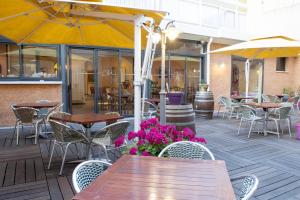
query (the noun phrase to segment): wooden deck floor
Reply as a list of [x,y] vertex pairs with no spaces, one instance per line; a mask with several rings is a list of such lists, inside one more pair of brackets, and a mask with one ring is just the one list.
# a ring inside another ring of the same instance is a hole
[[[197,130],[198,134],[203,136],[207,139],[209,147],[217,159],[225,160],[231,177],[233,177],[245,174],[256,174],[260,180],[260,185],[253,199],[265,200],[270,199],[286,200],[291,199],[300,199],[300,141],[291,138],[285,133],[278,141],[277,136],[273,135],[264,136],[253,133],[250,139],[246,138],[248,129],[242,129],[239,136],[236,135],[238,124],[238,120],[226,120],[217,118],[212,120],[197,119]],[[64,176],[58,176],[61,158],[59,152],[55,152],[54,160],[51,169],[47,171],[48,157],[48,140],[40,139],[40,145],[33,145],[31,139],[25,139],[25,136],[29,134],[27,130],[21,137],[20,145],[15,145],[15,138],[13,138],[12,130],[1,130],[0,137],[0,200],[19,199],[51,199],[55,200],[66,199],[71,199],[74,194],[72,186],[71,175],[76,164],[65,164]],[[72,146],[71,150],[67,156],[68,160],[78,159],[77,150],[77,146]],[[299,118],[293,116],[293,126]]]

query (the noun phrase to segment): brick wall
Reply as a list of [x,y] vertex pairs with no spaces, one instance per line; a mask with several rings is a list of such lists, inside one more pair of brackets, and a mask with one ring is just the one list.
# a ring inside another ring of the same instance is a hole
[[4,84],[0,86],[0,122],[0,126],[12,126],[15,122],[15,117],[9,105],[13,104],[29,102],[34,102],[38,100],[45,99],[53,101],[61,102],[62,96],[61,85],[46,85],[42,84],[38,85],[10,85]]

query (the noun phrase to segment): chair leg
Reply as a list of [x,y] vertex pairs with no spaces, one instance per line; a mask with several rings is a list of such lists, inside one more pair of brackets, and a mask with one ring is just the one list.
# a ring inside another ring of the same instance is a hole
[[290,126],[291,123],[289,118],[287,118],[288,125],[289,133],[290,138],[291,136],[291,124]]
[[248,138],[250,138],[250,136],[254,122],[255,121],[251,121],[250,130],[249,131]]
[[219,116],[219,112],[221,107],[220,105],[218,108],[217,116]]
[[16,129],[17,127],[16,134],[17,132],[16,137],[16,143],[18,146],[19,142],[19,127],[20,125],[18,121],[17,124]]
[[68,143],[63,151],[63,147],[61,147],[63,154],[62,162],[60,170],[59,175],[62,175],[63,169],[65,162],[65,160],[68,148],[71,143]]
[[279,131],[279,127],[278,122],[277,120],[274,120],[276,125],[276,127],[278,138],[279,140],[280,136],[278,135],[280,135]]
[[35,128],[35,140],[34,144],[37,144],[37,140],[39,136],[39,123],[36,123]]
[[242,119],[241,118],[240,122],[237,135],[239,135],[242,123]]
[[48,157],[49,157],[51,153],[51,149],[52,141],[53,140],[49,139],[49,144],[48,153]]
[[52,159],[55,147],[56,143],[56,141],[53,141],[53,144],[50,156],[48,166],[48,171],[50,168]]

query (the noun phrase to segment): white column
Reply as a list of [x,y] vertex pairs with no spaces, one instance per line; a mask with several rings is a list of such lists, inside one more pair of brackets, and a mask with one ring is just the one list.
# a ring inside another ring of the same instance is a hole
[[210,89],[210,70],[211,72],[210,63],[210,49],[213,39],[211,36],[207,45],[207,59],[206,63],[207,75],[207,84]]
[[166,35],[163,31],[161,34],[161,83],[160,100],[160,123],[162,124],[166,124],[166,111],[165,109],[166,105],[166,101],[165,80],[165,60],[166,42]]
[[263,77],[263,64],[260,60],[259,65],[259,75],[258,79],[259,77],[258,88],[258,102],[261,103],[262,101],[262,93]]
[[250,62],[248,58],[245,63],[245,76],[246,82],[246,86],[245,90],[246,88],[246,92],[245,96],[248,97],[249,89],[249,81],[250,67]]
[[140,127],[141,119],[141,20],[144,16],[140,16],[135,19],[134,24],[134,131],[138,131]]

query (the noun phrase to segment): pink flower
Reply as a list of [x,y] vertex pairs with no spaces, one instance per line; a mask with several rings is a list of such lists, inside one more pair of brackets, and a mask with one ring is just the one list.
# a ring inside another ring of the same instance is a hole
[[137,143],[138,146],[141,146],[145,144],[145,141],[140,139]]
[[196,138],[192,138],[191,141],[194,142],[205,143],[206,145],[207,141],[204,139],[206,138],[198,137],[194,137]]
[[182,132],[184,138],[188,139],[189,140],[190,140],[195,137],[195,133],[189,128],[184,128]]
[[128,133],[128,140],[130,140],[134,139],[137,135],[134,131],[132,131]]
[[145,139],[146,133],[144,130],[139,130],[136,135],[138,135],[136,136],[140,139]]
[[151,156],[151,154],[149,152],[145,151],[143,151],[141,155],[144,156]]
[[125,140],[125,136],[124,135],[120,135],[115,141],[114,144],[116,148],[117,148],[124,144]]
[[137,153],[138,149],[136,147],[132,147],[129,152],[130,155],[137,155]]

